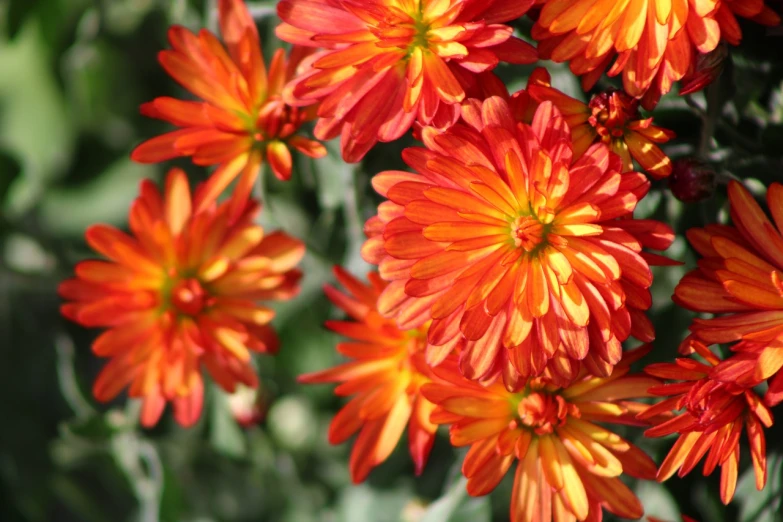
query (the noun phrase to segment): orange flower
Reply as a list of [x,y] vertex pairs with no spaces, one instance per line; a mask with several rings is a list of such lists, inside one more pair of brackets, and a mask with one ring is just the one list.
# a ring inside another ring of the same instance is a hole
[[502,61],[519,64],[533,62],[538,58],[533,47],[512,35],[512,28],[501,23],[521,17],[533,4],[534,0],[507,2],[498,0],[283,0],[278,5],[278,14],[284,22],[277,29],[278,37],[289,42],[323,49],[310,59],[311,69],[289,84],[287,102],[307,104],[320,102],[315,133],[319,139],[331,139],[341,134],[342,156],[348,162],[358,162],[378,141],[391,142],[402,136],[417,119],[421,124],[446,127],[458,119],[458,105],[466,96],[465,90],[473,81],[475,73],[486,73]]
[[516,123],[505,100],[493,96],[482,103],[474,99],[463,107],[463,121],[443,132],[430,127],[421,130],[425,148],[406,148],[402,157],[417,173],[394,171],[379,173],[372,182],[376,190],[388,199],[365,227],[370,238],[362,249],[366,260],[379,266],[381,277],[391,282],[379,299],[379,310],[409,327],[433,320],[428,333],[427,362],[435,366],[457,347],[461,349],[460,368],[469,379],[487,379],[502,371],[509,387],[521,379],[542,374],[550,362],[550,378],[566,381],[577,375],[582,360],[592,373],[608,375],[621,356],[621,342],[631,334],[647,342],[653,338],[652,326],[642,312],[652,304],[648,290],[652,278],[647,259],[659,259],[642,252],[643,247],[666,249],[673,240],[673,231],[659,222],[630,219],[637,202],[648,192],[649,182],[642,173],[621,173],[623,162],[602,143],[594,144],[577,162],[572,160],[571,135],[559,111],[546,101],[537,109],[531,125]]
[[240,210],[248,197],[265,158],[277,178],[285,180],[291,177],[292,159],[288,146],[315,158],[326,155],[326,149],[319,143],[296,134],[302,124],[315,118],[315,107],[297,108],[285,104],[281,98],[283,86],[295,73],[296,68],[310,50],[294,47],[288,62],[282,49],[275,52],[268,75],[264,65],[257,29],[242,0],[220,0],[218,4],[220,25],[226,48],[206,29],[195,35],[183,27],[175,26],[168,31],[172,49],[159,53],[159,61],[166,71],[185,88],[204,101],[185,101],[161,96],[141,107],[142,114],[169,122],[181,128],[142,143],[132,152],[132,160],[145,163],[155,163],[182,156],[191,156],[194,164],[219,166],[197,195],[197,210],[201,210],[214,201],[233,179],[242,175],[233,200]]
[[658,481],[665,481],[679,470],[678,475],[682,477],[689,473],[705,455],[704,475],[711,474],[717,465],[721,467],[720,495],[724,505],[729,503],[735,491],[740,453],[739,439],[744,425],[749,438],[757,488],[761,490],[766,482],[766,453],[763,426],[770,427],[773,421],[771,413],[758,396],[749,388],[735,382],[722,382],[712,379],[713,368],[720,363],[720,359],[700,342],[692,342],[691,346],[708,364],[691,359],[678,358],[675,363],[652,364],[645,369],[646,373],[660,378],[684,381],[652,387],[649,392],[667,398],[638,416],[642,419],[661,417],[661,413],[684,410],[673,418],[657,422],[653,420],[656,426],[647,430],[644,436],[657,437],[678,433],[680,436],[658,471]]
[[622,158],[624,171],[634,170],[633,158],[656,179],[671,175],[672,163],[656,144],[667,142],[676,135],[671,131],[652,125],[653,118],[643,119],[639,109],[639,101],[620,91],[611,89],[592,97],[591,101],[587,104],[570,97],[551,87],[549,74],[541,67],[532,73],[527,92],[537,102],[550,101],[561,111],[572,132],[574,147],[574,155],[577,159],[595,142],[601,141]]
[[[675,289],[673,300],[679,305],[694,311],[726,314],[712,319],[695,318],[690,328],[694,338],[708,344],[746,340],[734,349],[744,353],[743,358],[754,362],[753,377],[757,383],[772,378],[767,402],[776,403],[783,399],[783,319],[783,237],[783,185],[774,182],[768,189],[767,200],[774,222],[770,221],[749,192],[739,182],[733,181],[729,185],[729,197],[733,226],[713,225],[688,231],[687,236],[692,246],[703,256],[698,268],[685,275]],[[724,373],[720,378],[730,378]]]
[[185,173],[175,168],[168,175],[163,196],[151,181],[142,182],[140,197],[133,203],[129,217],[131,236],[106,225],[91,226],[86,233],[88,245],[108,259],[83,261],[76,266],[76,278],[62,282],[58,291],[68,302],[61,307],[64,316],[85,326],[109,328],[92,345],[95,355],[112,358],[95,381],[93,392],[98,401],[109,401],[129,384],[129,396],[144,398],[141,416],[142,425],[151,426],[157,422],[167,401],[173,401],[177,421],[184,426],[192,425],[200,415],[203,399],[202,364],[220,386],[232,392],[238,382],[253,387],[258,383],[251,365],[251,352],[275,353],[278,340],[269,324],[275,312],[256,301],[289,298],[296,294],[301,273],[293,268],[305,253],[302,243],[280,232],[265,236],[262,229],[251,222],[259,209],[253,202],[245,206],[237,220],[229,221],[229,202],[193,214],[191,197]]
[[376,307],[378,297],[386,285],[375,272],[368,274],[370,285],[365,285],[341,268],[334,267],[335,276],[348,293],[344,293],[326,284],[324,290],[329,299],[351,317],[354,321],[330,321],[326,323],[330,329],[351,339],[336,346],[339,353],[354,360],[326,370],[300,376],[298,382],[311,383],[341,382],[334,392],[338,395],[356,395],[335,417],[329,429],[329,442],[338,445],[359,431],[350,458],[350,472],[354,483],[362,482],[373,468],[386,460],[398,443],[407,424],[409,449],[417,475],[422,472],[432,446],[437,426],[428,421],[434,406],[419,393],[421,385],[430,381],[431,372],[424,361],[422,349],[425,344],[426,329],[400,330],[394,323],[379,314]]
[[608,75],[623,74],[623,85],[626,92],[637,99],[645,96],[644,104],[647,109],[654,107],[661,95],[669,92],[673,83],[683,78],[695,64],[698,54],[713,52],[722,37],[737,45],[741,34],[734,15],[752,18],[758,22],[775,26],[781,20],[760,0],[590,0],[537,0],[544,7],[533,31],[533,37],[540,42],[539,50],[541,57],[561,62],[569,61],[572,72],[583,77],[583,88],[590,89],[614,60]]
[[600,378],[583,374],[569,387],[560,388],[541,379],[533,379],[519,392],[510,392],[498,381],[485,387],[461,377],[455,360],[451,358],[434,370],[435,375],[446,382],[425,384],[421,392],[437,406],[431,417],[435,423],[450,424],[451,443],[455,446],[471,445],[461,468],[467,479],[467,492],[474,496],[486,495],[496,487],[516,459],[517,464],[510,508],[512,522],[602,520],[602,508],[620,517],[636,519],[643,515],[642,504],[619,478],[622,473],[645,479],[653,479],[657,468],[650,458],[634,445],[597,423],[638,424],[634,416],[647,406],[629,399],[650,396],[646,390],[660,381],[641,375],[628,375],[630,364],[640,358],[647,350],[626,352],[610,377]]

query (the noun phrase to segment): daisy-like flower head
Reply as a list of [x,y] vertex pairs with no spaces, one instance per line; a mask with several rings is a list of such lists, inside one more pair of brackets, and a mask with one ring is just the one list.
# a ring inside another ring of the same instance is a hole
[[570,131],[559,111],[548,101],[537,108],[531,125],[517,124],[507,103],[497,96],[481,102],[473,100],[463,106],[463,121],[443,132],[430,127],[421,130],[425,148],[406,148],[402,158],[417,172],[383,171],[373,179],[374,188],[388,199],[365,227],[369,238],[363,248],[364,259],[379,266],[380,276],[391,282],[379,299],[380,312],[396,318],[403,329],[433,321],[428,331],[427,362],[437,366],[454,348],[460,348],[460,367],[468,378],[482,380],[502,372],[509,386],[548,370],[551,378],[566,382],[577,374],[582,360],[594,374],[608,374],[621,357],[621,342],[631,335],[648,342],[655,334],[643,311],[652,304],[648,290],[652,280],[648,260],[658,261],[642,251],[643,247],[666,249],[674,238],[669,227],[654,221],[630,219],[637,203],[649,190],[649,182],[643,174],[622,171],[622,161],[601,142],[592,146],[574,162]]
[[675,288],[673,299],[678,305],[694,311],[722,314],[712,319],[696,318],[690,328],[693,338],[708,344],[745,341],[736,349],[755,361],[754,378],[757,382],[772,378],[769,397],[772,404],[783,399],[783,346],[783,247],[783,185],[774,182],[768,189],[767,201],[773,220],[769,219],[750,193],[739,182],[731,181],[728,189],[733,226],[710,225],[703,229],[691,229],[687,234],[690,243],[703,258],[699,262],[699,267],[686,275]]
[[92,345],[95,355],[111,358],[94,383],[93,392],[98,401],[109,401],[128,385],[130,397],[144,398],[140,422],[147,427],[156,424],[168,400],[173,402],[176,420],[185,427],[193,424],[200,415],[203,399],[202,367],[223,388],[231,393],[239,382],[253,388],[258,383],[251,364],[251,352],[275,353],[279,343],[269,323],[275,312],[258,301],[288,299],[296,294],[301,273],[294,268],[304,254],[304,244],[280,232],[267,235],[252,222],[259,206],[248,202],[236,220],[229,217],[231,202],[210,206],[198,213],[192,212],[192,200],[185,173],[175,168],[168,174],[164,195],[149,180],[142,183],[140,195],[131,208],[129,220],[131,235],[105,225],[90,226],[85,236],[89,245],[107,259],[83,261],[76,266],[76,277],[60,284],[59,292],[68,302],[62,306],[62,314],[87,327],[109,328]]
[[735,16],[747,17],[768,25],[776,25],[781,20],[760,0],[574,0],[537,0],[543,7],[532,36],[540,42],[539,51],[542,57],[560,62],[569,61],[571,70],[578,75],[583,76],[583,86],[586,90],[592,87],[607,68],[612,76],[622,73],[624,90],[633,97],[644,98],[645,107],[652,109],[662,94],[669,92],[673,83],[683,78],[695,65],[698,55],[711,52],[716,48],[722,37],[736,45],[741,35]]
[[501,61],[513,63],[532,63],[538,58],[535,49],[523,41],[512,36],[512,28],[502,23],[521,17],[532,5],[534,0],[509,2],[501,0],[282,0],[278,5],[278,14],[284,22],[277,28],[277,35],[285,41],[323,49],[308,60],[310,68],[291,83],[286,101],[307,104],[320,101],[316,137],[329,140],[341,134],[342,156],[348,162],[359,161],[375,143],[397,140],[417,119],[422,125],[448,126],[458,119],[460,104],[476,73],[487,73]]
[[386,284],[376,273],[369,273],[369,285],[363,283],[341,268],[335,267],[334,272],[346,293],[328,285],[323,288],[330,300],[350,317],[352,321],[329,321],[326,326],[352,340],[337,345],[337,352],[353,360],[329,369],[300,376],[298,381],[308,383],[340,382],[334,392],[340,396],[355,395],[333,419],[329,429],[329,442],[339,444],[358,432],[351,454],[349,465],[352,479],[356,483],[362,482],[373,468],[387,459],[397,445],[407,425],[409,450],[418,475],[423,470],[433,443],[437,426],[430,422],[429,415],[435,407],[419,393],[421,386],[430,381],[432,374],[424,360],[423,349],[426,344],[426,329],[400,330],[394,322],[381,316],[377,310],[377,300]]
[[462,466],[469,495],[485,495],[494,489],[517,459],[517,464],[510,508],[511,522],[602,520],[602,508],[621,517],[636,519],[643,515],[643,509],[638,499],[619,478],[622,473],[649,480],[655,476],[656,466],[650,458],[631,443],[597,423],[639,424],[634,417],[647,406],[629,399],[648,397],[647,388],[660,383],[657,379],[641,375],[628,374],[631,363],[641,357],[646,350],[627,352],[610,377],[600,378],[583,374],[567,388],[560,388],[542,379],[533,379],[519,392],[509,392],[499,381],[486,386],[465,379],[460,373],[455,360],[451,358],[433,371],[442,382],[423,385],[422,393],[437,406],[431,417],[437,424],[450,424],[451,443],[455,446],[471,445]]
[[668,177],[672,171],[672,162],[661,150],[657,144],[665,143],[676,136],[673,132],[652,124],[653,118],[643,118],[639,109],[639,101],[618,90],[609,90],[593,96],[588,105],[566,95],[551,86],[549,75],[545,69],[537,69],[531,77],[527,91],[532,98],[539,102],[550,101],[561,111],[572,132],[574,144],[574,155],[577,159],[595,142],[601,141],[622,158],[624,171],[634,170],[633,162],[634,158],[643,169],[656,178]]
[[169,29],[169,40],[173,49],[160,52],[158,60],[171,77],[203,101],[186,101],[161,96],[141,107],[142,114],[170,122],[180,128],[142,143],[132,152],[132,160],[145,163],[155,163],[183,156],[191,156],[194,164],[219,166],[197,195],[198,210],[212,203],[231,181],[241,175],[234,200],[239,210],[249,195],[263,161],[268,163],[276,177],[285,181],[291,177],[292,159],[289,147],[311,157],[322,157],[327,153],[324,146],[297,133],[303,123],[315,118],[315,107],[293,107],[283,102],[281,96],[285,83],[293,77],[302,59],[310,53],[310,49],[294,47],[288,60],[282,48],[274,54],[268,73],[264,65],[257,28],[242,0],[220,0],[218,4],[220,25],[225,47],[208,30],[201,30],[197,36],[179,25]]
[[[720,496],[724,504],[728,504],[733,496],[736,485],[740,453],[739,441],[744,426],[749,440],[757,488],[761,490],[766,482],[766,449],[763,428],[773,424],[772,414],[752,390],[740,383],[719,381],[713,378],[714,368],[722,361],[703,344],[696,341],[691,343],[691,348],[704,359],[704,363],[692,359],[678,358],[675,363],[650,364],[644,371],[659,378],[683,381],[651,387],[649,393],[666,398],[639,415],[640,419],[651,419],[656,426],[647,430],[645,436],[658,437],[676,433],[680,436],[658,471],[658,481],[665,481],[676,472],[681,477],[691,472],[705,455],[704,474],[709,475],[717,466],[721,466]],[[676,416],[666,419],[660,415],[672,411],[677,412]]]

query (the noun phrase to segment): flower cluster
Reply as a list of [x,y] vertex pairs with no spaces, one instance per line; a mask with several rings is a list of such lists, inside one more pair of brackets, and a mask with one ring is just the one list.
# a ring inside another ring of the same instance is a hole
[[[326,327],[350,340],[336,346],[347,362],[298,377],[300,383],[337,383],[335,394],[352,397],[333,418],[327,438],[336,445],[356,435],[348,466],[352,480],[359,483],[391,454],[405,433],[416,474],[423,471],[440,425],[448,425],[453,446],[470,446],[462,467],[471,496],[490,493],[516,462],[510,517],[513,522],[601,520],[603,510],[625,518],[641,518],[645,509],[620,476],[663,480],[690,472],[706,454],[705,474],[721,466],[721,499],[729,503],[737,482],[741,431],[747,431],[758,488],[766,482],[765,429],[773,424],[771,408],[783,400],[783,184],[772,184],[767,196],[772,222],[740,182],[728,184],[733,225],[710,225],[687,234],[702,260],[676,287],[674,301],[689,310],[722,315],[695,319],[681,350],[699,357],[649,365],[643,374],[629,370],[651,347],[623,350],[625,340],[652,343],[656,332],[647,314],[652,305],[653,267],[678,264],[660,254],[674,242],[674,230],[658,220],[636,218],[635,211],[655,180],[671,176],[683,201],[700,199],[715,188],[714,175],[699,185],[682,170],[700,162],[675,164],[662,149],[676,136],[644,115],[680,79],[689,93],[717,78],[722,60],[741,37],[737,17],[772,26],[781,20],[762,0],[280,0],[275,35],[293,47],[275,52],[267,71],[255,22],[241,0],[217,1],[222,42],[208,30],[169,29],[171,49],[160,52],[160,65],[198,101],[161,97],[143,105],[142,114],[172,123],[177,129],[143,142],[131,153],[135,161],[156,163],[182,157],[215,169],[192,198],[184,171],[172,169],[162,191],[146,180],[129,213],[130,233],[97,224],[85,233],[90,246],[107,259],[82,261],[60,288],[63,315],[85,326],[107,328],[93,343],[94,354],[111,359],[95,382],[94,396],[108,402],[127,387],[129,396],[143,398],[141,424],[153,426],[170,400],[178,423],[192,426],[202,410],[205,373],[228,392],[258,385],[251,352],[275,353],[278,343],[270,324],[275,312],[262,302],[291,298],[297,293],[304,243],[279,232],[268,234],[254,222],[261,205],[250,196],[264,163],[284,182],[294,173],[293,150],[317,159],[328,153],[320,141],[339,137],[343,161],[356,163],[381,142],[395,141],[410,131],[421,144],[402,151],[409,171],[387,170],[372,177],[372,187],[384,198],[366,224],[362,258],[376,267],[365,283],[338,266],[333,272],[342,289],[325,284],[326,297],[350,319],[329,321]],[[541,57],[563,62],[591,89],[603,73],[622,76],[622,88],[599,91],[586,103],[555,89],[545,68],[534,70],[525,89],[511,95],[494,70],[500,64],[531,64]],[[604,425],[646,426],[646,436],[680,435],[660,469],[639,448]],[[264,417],[253,391],[236,406],[245,425]],[[528,14],[535,19],[532,34],[538,48],[514,35],[514,21]],[[731,343],[732,355],[722,361],[708,345]],[[770,385],[762,398],[752,388],[766,381]],[[302,128],[312,122],[314,140]],[[637,400],[663,397],[657,405]]]

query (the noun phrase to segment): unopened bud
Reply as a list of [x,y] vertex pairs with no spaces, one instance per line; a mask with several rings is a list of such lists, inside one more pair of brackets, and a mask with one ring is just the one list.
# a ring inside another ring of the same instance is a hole
[[673,195],[682,202],[689,203],[695,203],[710,198],[714,193],[716,186],[716,174],[712,167],[708,164],[692,158],[674,161],[673,170],[669,180],[669,187]]
[[260,388],[252,388],[239,384],[235,392],[229,395],[228,401],[229,407],[233,416],[240,426],[244,428],[248,428],[261,422],[266,415],[268,406],[268,399],[264,390]]
[[682,79],[680,89],[680,95],[685,95],[700,91],[713,82],[720,76],[726,64],[726,61],[729,55],[728,46],[725,42],[709,53],[699,55],[691,69],[686,76]]

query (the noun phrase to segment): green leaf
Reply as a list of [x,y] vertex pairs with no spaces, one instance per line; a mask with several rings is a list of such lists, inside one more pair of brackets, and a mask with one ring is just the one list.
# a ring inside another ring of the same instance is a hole
[[64,235],[80,236],[88,226],[97,223],[105,223],[121,227],[126,222],[131,203],[138,195],[138,188],[141,180],[153,176],[157,171],[157,167],[133,163],[129,158],[122,158],[108,168],[98,179],[86,184],[64,188],[51,189],[44,197],[41,203],[40,210],[42,221],[50,231]]
[[20,160],[23,175],[12,187],[8,213],[21,213],[34,204],[48,183],[62,174],[69,163],[74,151],[75,136],[57,80],[47,59],[47,52],[38,23],[32,17],[25,25],[19,35],[10,45],[0,46],[0,104],[0,141],[9,152]]
[[316,438],[315,427],[312,421],[315,415],[312,407],[306,397],[288,396],[274,402],[268,414],[267,424],[272,435],[280,446],[292,452],[299,452],[311,448]]
[[18,161],[11,152],[0,147],[0,208],[3,205],[7,194],[15,179],[18,177],[21,172],[21,166]]
[[39,4],[39,0],[15,1],[11,0],[6,12],[5,20],[6,24],[6,33],[9,40],[13,40],[17,35],[30,15],[34,12]]
[[639,480],[634,491],[644,507],[646,516],[654,516],[662,520],[673,521],[680,520],[680,511],[673,496],[664,485],[653,481]]
[[412,498],[412,493],[409,487],[402,486],[389,490],[380,490],[374,489],[368,485],[364,484],[345,489],[339,503],[339,509],[338,522],[400,522],[403,511]]
[[241,458],[247,454],[247,442],[244,434],[231,413],[228,402],[228,394],[213,385],[209,440],[211,445],[217,452],[230,457]]
[[749,466],[739,479],[734,499],[739,499],[741,503],[739,522],[780,522],[779,518],[783,504],[783,455],[776,453],[767,453],[767,475],[768,479],[765,487],[760,491],[756,489],[755,476],[753,467]]
[[451,485],[443,496],[431,504],[417,522],[489,522],[491,518],[490,502],[488,497],[473,498],[468,495],[466,489],[467,479],[461,477]]

